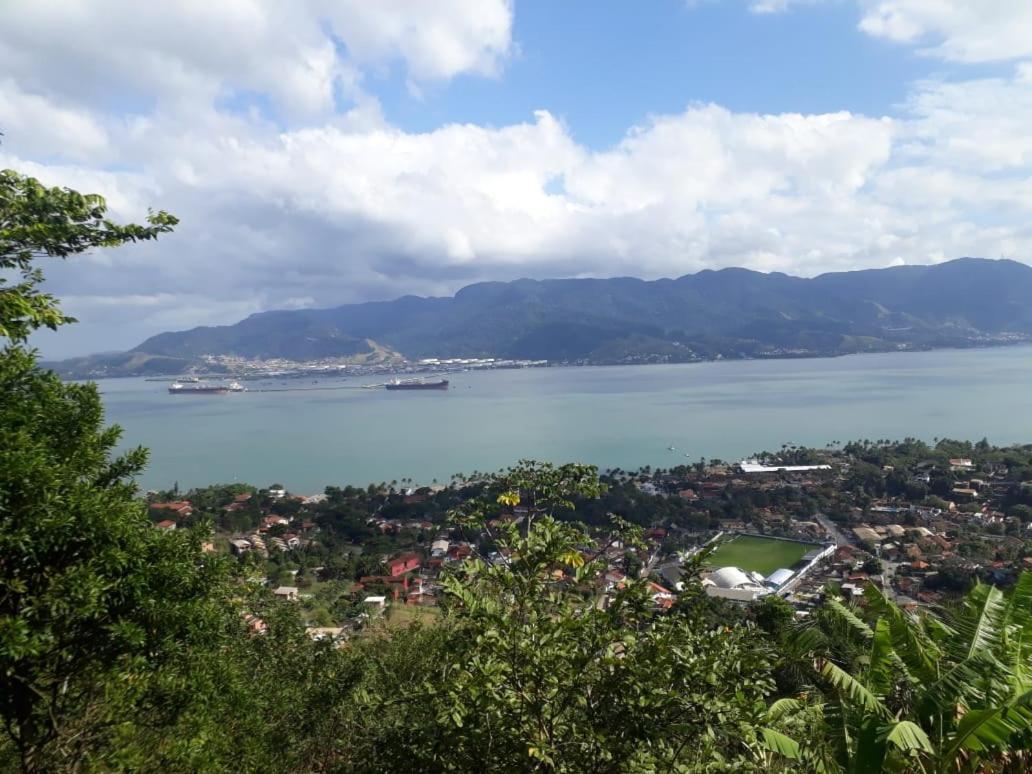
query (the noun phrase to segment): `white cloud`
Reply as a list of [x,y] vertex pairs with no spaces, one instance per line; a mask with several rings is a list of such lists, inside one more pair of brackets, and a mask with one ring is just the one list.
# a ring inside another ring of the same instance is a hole
[[817,5],[827,0],[751,0],[749,8],[753,13],[764,14],[771,14],[782,13],[799,6],[812,5]]
[[1032,61],[1015,66],[1013,73],[1005,77],[984,78],[957,82],[926,82],[909,97],[907,108],[916,120],[911,125],[911,138],[917,143],[908,149],[926,162],[933,161],[937,167],[950,167],[995,172],[1013,169],[1026,176],[1032,165],[1032,134],[1028,129],[1032,111]]
[[141,3],[136,0],[34,0],[30,3],[0,3],[0,71],[32,91],[79,104],[92,104],[118,95],[130,112],[145,112],[153,102],[192,110],[242,93],[265,93],[288,117],[306,119],[332,112],[337,89],[350,98],[361,93],[359,68],[404,62],[409,78],[415,81],[448,79],[463,73],[494,74],[511,51],[512,11],[510,0],[274,0],[180,0],[174,3]]
[[[563,121],[545,110],[510,125],[447,124],[427,132],[407,132],[389,124],[362,85],[368,70],[404,62],[407,78],[428,82],[462,73],[491,74],[512,50],[509,3],[432,3],[186,3],[183,18],[157,3],[153,14],[134,12],[138,5],[98,0],[109,15],[95,20],[80,3],[42,2],[15,16],[0,6],[0,128],[6,132],[0,163],[56,183],[105,194],[116,218],[139,219],[149,207],[165,207],[183,219],[176,233],[159,241],[87,256],[49,270],[52,288],[84,322],[41,343],[53,354],[129,347],[158,330],[232,321],[259,309],[327,305],[413,293],[442,294],[479,279],[525,276],[669,276],[729,264],[799,273],[935,261],[966,254],[1032,257],[1032,64],[1018,64],[1008,76],[918,84],[892,119],[841,112],[821,115],[740,113],[709,103],[646,119],[610,148],[595,151],[579,144]],[[225,100],[246,90],[277,104],[277,110],[229,108]],[[349,93],[346,111],[332,110],[336,89]]]
[[362,64],[383,63],[397,58],[406,61],[411,76],[417,80],[438,80],[469,72],[491,75],[497,73],[501,63],[511,52],[512,0],[435,0],[429,3],[422,0],[339,0],[323,4],[323,12],[331,20],[334,31],[344,41],[353,57]]
[[104,161],[109,154],[107,132],[89,112],[65,108],[42,96],[23,92],[12,79],[0,79],[0,127],[7,135],[21,138],[23,152],[45,156],[53,154],[55,149],[60,149],[61,155],[77,159],[92,159],[95,163]]
[[[868,34],[900,43],[918,45],[923,53],[950,61],[969,63],[995,62],[1032,57],[1032,3],[1025,0],[854,0],[860,11],[859,28]],[[783,13],[800,7],[827,4],[844,0],[749,0],[749,8],[753,13],[766,14]]]
[[1023,0],[862,0],[864,10],[860,28],[870,34],[899,42],[922,44],[927,53],[948,60],[971,63],[1000,61],[1032,56],[1032,4]]

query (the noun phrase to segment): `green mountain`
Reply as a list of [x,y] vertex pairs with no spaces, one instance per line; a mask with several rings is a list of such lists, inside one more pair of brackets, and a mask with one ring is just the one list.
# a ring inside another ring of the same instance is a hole
[[650,281],[630,278],[492,282],[469,285],[450,298],[403,297],[392,301],[345,305],[331,309],[275,311],[255,314],[235,324],[159,334],[143,342],[134,353],[188,360],[207,354],[303,359],[358,355],[378,344],[411,358],[485,356],[603,363],[693,360],[697,358],[830,355],[869,351],[998,343],[1032,337],[1032,267],[1014,261],[964,258],[942,264],[835,273],[806,278],[734,268]]

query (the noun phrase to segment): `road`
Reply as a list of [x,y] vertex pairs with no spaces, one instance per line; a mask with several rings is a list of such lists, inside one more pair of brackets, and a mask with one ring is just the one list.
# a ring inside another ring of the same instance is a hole
[[[888,598],[901,606],[916,602],[912,598],[896,591],[892,584],[900,563],[888,561],[882,558],[881,560],[883,568],[883,591]],[[816,519],[826,531],[835,541],[838,546],[847,546],[851,544],[846,534],[824,515],[816,515]]]
[[847,536],[829,519],[821,513],[815,516],[816,520],[834,540],[837,546],[849,546],[851,543]]

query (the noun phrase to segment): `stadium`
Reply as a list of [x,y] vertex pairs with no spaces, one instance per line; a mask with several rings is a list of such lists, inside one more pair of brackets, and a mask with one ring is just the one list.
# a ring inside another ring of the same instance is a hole
[[807,573],[811,568],[834,552],[834,545],[739,533],[732,536],[718,535],[711,543],[716,543],[716,547],[706,562],[713,570],[703,577],[702,583],[708,595],[735,601],[748,602],[769,594],[785,591]]

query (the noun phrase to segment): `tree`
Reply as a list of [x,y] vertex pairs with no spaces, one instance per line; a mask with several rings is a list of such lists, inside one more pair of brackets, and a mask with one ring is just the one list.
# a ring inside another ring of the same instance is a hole
[[[594,467],[521,462],[516,468],[488,479],[486,497],[464,504],[453,516],[462,527],[488,531],[503,559],[475,558],[446,580],[448,643],[439,651],[430,674],[422,673],[404,689],[381,688],[358,713],[390,728],[389,744],[375,743],[363,763],[369,769],[557,771],[683,770],[704,766],[713,770],[767,770],[774,764],[776,729],[768,728],[764,698],[773,688],[767,652],[756,630],[748,626],[705,625],[690,615],[690,606],[666,615],[655,608],[647,581],[629,579],[603,601],[598,584],[606,563],[599,557],[616,540],[633,543],[638,531],[617,519],[609,539],[593,540],[559,513],[572,511],[575,499],[597,497],[601,491]],[[509,523],[496,532],[487,523],[500,511],[520,506],[529,508],[524,524]]]
[[64,258],[89,249],[154,238],[177,222],[164,212],[150,216],[150,226],[117,225],[105,219],[103,199],[64,189],[47,189],[35,180],[5,170],[0,173],[0,269],[19,271],[22,281],[9,286],[0,278],[0,336],[7,340],[0,354],[0,717],[21,769],[28,771],[58,768],[62,761],[85,760],[129,718],[155,683],[148,679],[175,662],[183,648],[200,645],[212,632],[206,625],[222,621],[226,608],[219,603],[225,565],[201,551],[202,534],[187,531],[165,532],[154,529],[131,481],[145,464],[146,452],[139,448],[118,456],[113,454],[120,432],[117,427],[104,428],[102,403],[94,385],[64,384],[53,373],[41,371],[24,343],[31,331],[69,322],[52,297],[38,290],[43,275],[33,262],[43,256]]
[[876,557],[872,556],[865,561],[862,566],[861,570],[869,575],[880,575],[883,571],[883,566],[881,561]]
[[1018,518],[1024,524],[1032,522],[1032,506],[1028,505],[1021,504],[1012,506],[1009,510],[1009,515]]
[[770,593],[751,605],[751,613],[758,626],[773,638],[775,642],[780,642],[794,620],[794,609],[784,598]]
[[0,276],[0,338],[7,338],[13,343],[24,342],[32,331],[42,327],[55,328],[73,320],[61,312],[54,298],[38,289],[44,277],[34,261],[43,257],[65,258],[99,247],[112,247],[131,242],[155,239],[160,234],[169,232],[179,221],[164,211],[149,214],[147,226],[134,224],[118,225],[105,218],[106,205],[102,197],[59,188],[46,188],[38,180],[4,169],[0,173],[0,270],[12,270],[20,274],[20,283],[9,285],[6,277]]

